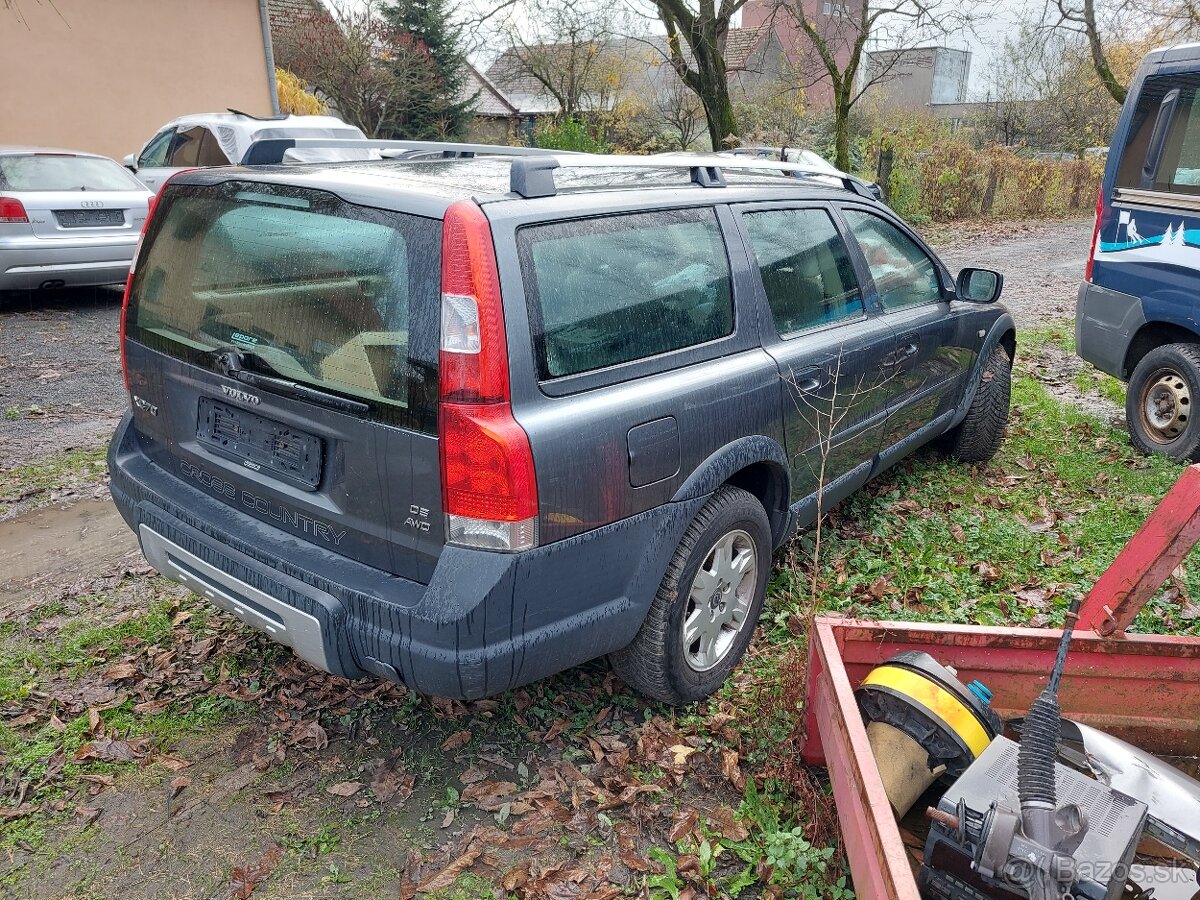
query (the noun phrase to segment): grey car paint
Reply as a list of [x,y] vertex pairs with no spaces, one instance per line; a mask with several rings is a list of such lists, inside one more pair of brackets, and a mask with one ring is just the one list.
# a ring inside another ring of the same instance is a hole
[[[456,175],[454,184],[419,179],[420,162],[374,174],[384,165],[206,170],[177,178],[180,189],[238,179],[303,186],[334,192],[349,202],[435,218],[471,191],[488,216],[497,255],[507,336],[513,414],[529,436],[538,484],[540,546],[530,552],[503,554],[443,545],[436,437],[407,429],[381,426],[265,393],[255,412],[319,433],[335,447],[335,478],[314,492],[297,490],[209,453],[194,441],[196,399],[219,393],[223,376],[135,343],[128,346],[132,392],[163,412],[156,417],[140,404],[124,419],[110,451],[114,498],[132,528],[144,527],[256,589],[284,597],[317,620],[330,669],[350,676],[371,672],[431,693],[475,698],[520,684],[626,646],[636,633],[683,532],[711,492],[731,479],[752,489],[764,500],[776,545],[816,516],[816,486],[809,473],[815,437],[796,419],[788,381],[796,370],[825,367],[839,346],[855,346],[851,365],[881,382],[880,362],[897,351],[896,331],[874,302],[863,319],[805,335],[783,347],[773,331],[761,283],[736,208],[750,203],[822,204],[835,211],[848,194],[790,179],[779,184],[732,184],[720,189],[657,186],[652,190],[597,190],[528,200],[474,186],[468,166],[441,166]],[[705,344],[578,375],[539,381],[517,243],[519,229],[541,222],[688,207],[714,207],[727,249],[736,314],[733,334]],[[954,323],[936,334],[950,336],[959,375],[926,389],[924,372],[912,390],[871,394],[871,406],[834,441],[836,476],[826,479],[824,498],[829,505],[965,416],[978,376],[979,357],[1002,340],[1011,349],[1015,328],[1004,307],[953,301],[950,288],[930,310]],[[888,447],[883,442],[884,427],[933,394],[940,413]],[[403,512],[415,507],[434,511],[430,531],[419,536],[403,529]],[[297,512],[344,532],[336,543],[286,521]],[[875,289],[860,254],[853,254],[860,286],[869,298]],[[281,584],[277,571],[313,590]]]
[[[152,194],[124,173],[130,184],[125,190],[16,190],[0,182],[0,196],[19,200],[26,211],[28,223],[0,223],[0,290],[31,290],[46,286],[88,286],[125,282],[133,254],[146,219],[148,203]],[[117,164],[105,157],[75,151],[0,146],[0,156],[15,157],[38,153],[85,159],[101,159],[117,168]],[[112,212],[114,222],[92,226],[64,225],[77,213],[88,215],[99,212]]]

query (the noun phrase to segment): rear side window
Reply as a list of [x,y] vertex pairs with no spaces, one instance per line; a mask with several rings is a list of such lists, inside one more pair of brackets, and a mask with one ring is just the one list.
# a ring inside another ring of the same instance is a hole
[[155,221],[136,269],[129,317],[131,338],[211,369],[215,352],[236,347],[250,353],[249,368],[368,402],[376,416],[390,423],[428,425],[436,414],[436,371],[428,360],[436,358],[440,228],[434,220],[354,206],[322,192],[247,183],[226,183],[211,188],[177,187]]
[[63,155],[42,154],[38,155],[0,155],[0,189],[15,191],[125,191],[146,189],[127,170],[111,160],[103,158]]
[[617,216],[523,228],[518,239],[542,378],[561,377],[655,356],[731,335],[735,323],[728,260],[714,209],[706,208]]
[[[1147,78],[1137,99],[1130,130],[1123,147],[1116,180],[1117,187],[1136,189],[1146,187],[1158,191],[1200,195],[1200,106],[1197,102],[1197,89],[1200,85],[1200,75],[1178,75]],[[1144,185],[1142,179],[1147,160],[1160,146],[1159,160],[1152,184]],[[1160,130],[1156,139],[1156,128],[1162,115],[1170,115],[1169,122],[1164,121],[1165,132]],[[1174,105],[1164,108],[1164,101],[1172,97],[1174,91]]]
[[863,315],[864,309],[856,278],[846,247],[827,212],[820,209],[789,209],[747,213],[744,218],[767,298],[778,333],[784,337],[812,328]]

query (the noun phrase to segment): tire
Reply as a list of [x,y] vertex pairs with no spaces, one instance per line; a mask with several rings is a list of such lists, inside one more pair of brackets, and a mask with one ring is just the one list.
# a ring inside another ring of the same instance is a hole
[[1161,454],[1182,462],[1200,461],[1200,413],[1193,414],[1191,408],[1200,402],[1200,345],[1189,343],[1177,343],[1157,347],[1145,355],[1135,368],[1128,384],[1126,395],[1126,417],[1133,445],[1144,454]]
[[942,446],[949,455],[963,462],[977,463],[990,461],[999,449],[1009,420],[1012,362],[1006,350],[998,345],[991,352],[981,371],[977,389],[965,419],[942,437]]
[[[682,706],[708,697],[722,685],[743,655],[753,635],[763,605],[771,562],[771,529],[764,508],[752,494],[738,488],[723,486],[712,496],[690,524],[670,562],[665,575],[638,634],[627,647],[610,655],[611,667],[631,687],[650,698]],[[715,555],[720,546],[731,552],[726,568]],[[685,617],[691,624],[690,631],[699,636],[689,643],[684,637]],[[738,561],[743,567],[754,566],[753,573],[745,567],[736,583]],[[702,564],[709,575],[706,580],[699,577]]]

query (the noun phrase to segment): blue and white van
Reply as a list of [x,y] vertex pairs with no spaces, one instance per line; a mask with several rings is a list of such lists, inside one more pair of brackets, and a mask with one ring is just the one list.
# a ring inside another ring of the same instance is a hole
[[1200,460],[1200,416],[1191,409],[1200,402],[1200,92],[1200,43],[1153,51],[1135,74],[1112,143],[1098,199],[1092,250],[1078,298],[1076,322],[1077,353],[1096,367],[1127,382],[1126,414],[1133,443],[1145,453],[1161,453],[1182,461]]

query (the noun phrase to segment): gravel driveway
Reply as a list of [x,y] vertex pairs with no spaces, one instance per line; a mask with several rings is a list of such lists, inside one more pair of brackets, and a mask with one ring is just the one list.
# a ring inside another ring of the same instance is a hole
[[[118,339],[121,288],[112,287],[0,298],[0,459],[11,465],[54,452],[99,447],[107,440],[128,400],[121,382]],[[984,226],[984,231],[951,238],[937,248],[953,271],[968,265],[995,268],[1006,275],[1004,299],[1021,327],[1034,327],[1073,319],[1076,292],[1091,241],[1091,219]]]
[[122,289],[118,286],[0,297],[0,460],[9,465],[72,449],[91,449],[106,443],[127,401],[120,370],[119,323]]

